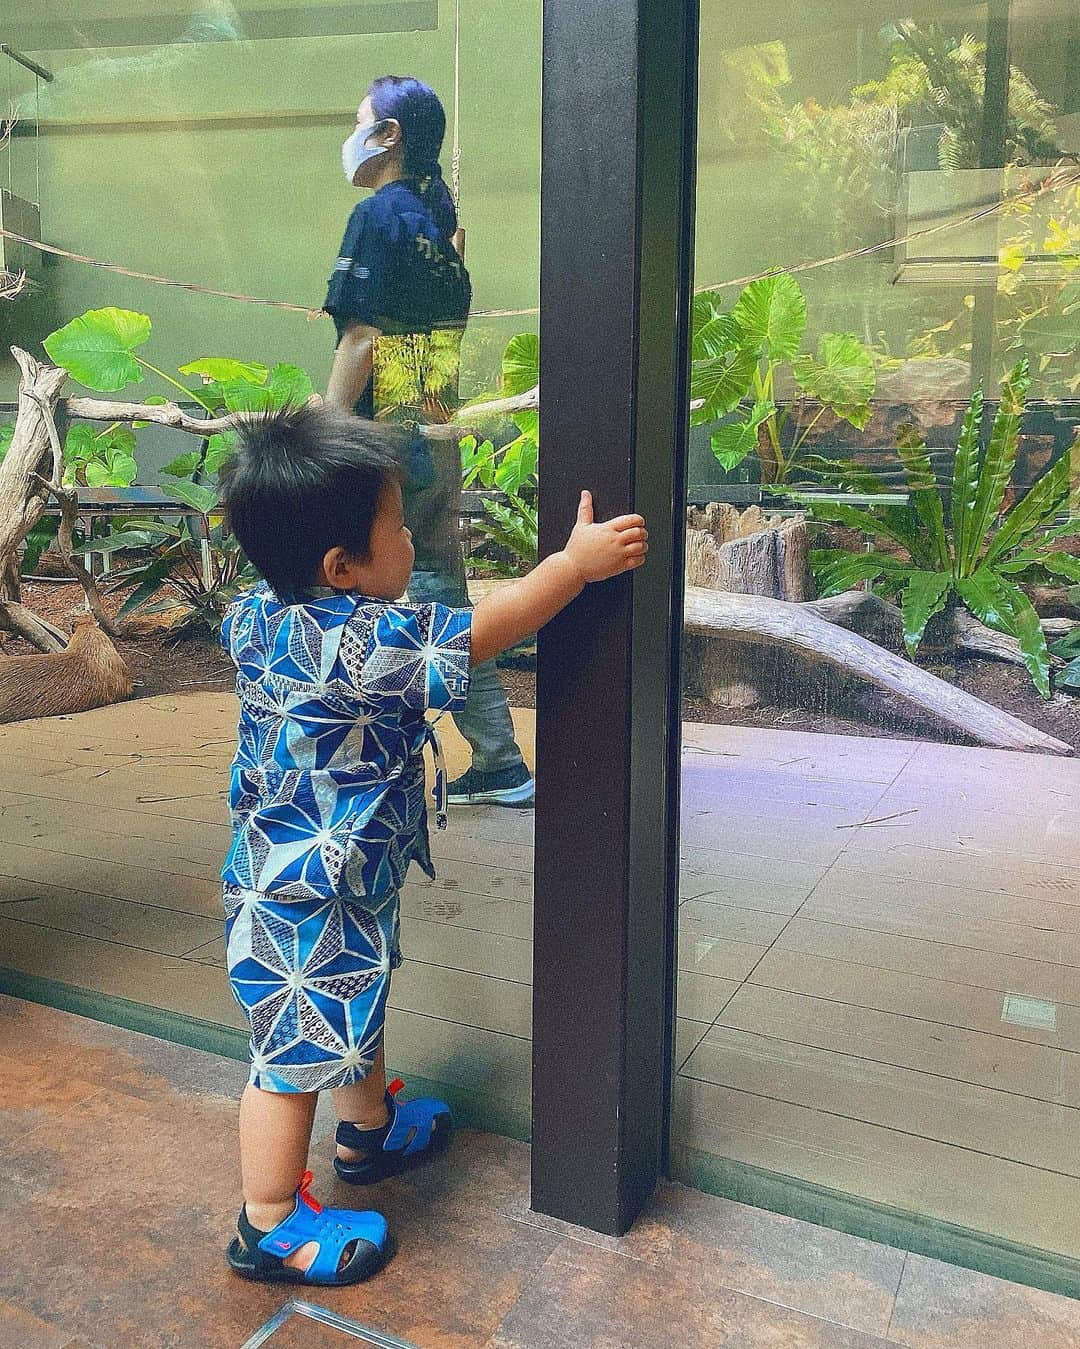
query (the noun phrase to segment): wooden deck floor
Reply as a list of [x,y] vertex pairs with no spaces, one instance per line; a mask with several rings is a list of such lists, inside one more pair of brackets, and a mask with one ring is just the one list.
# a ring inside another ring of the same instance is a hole
[[[686,728],[676,1148],[726,1157],[1080,1259],[1080,855],[1080,762],[923,744],[693,725]],[[231,697],[216,693],[133,702],[82,716],[0,728],[0,966],[230,1026],[242,1024],[224,978],[217,871],[227,840],[222,797],[235,717]],[[532,817],[528,811],[454,811],[450,831],[433,839],[440,879],[407,884],[403,897],[406,965],[394,981],[388,1044],[396,1070],[481,1093],[508,1117],[527,1118],[529,1086]],[[462,764],[462,747],[449,727],[444,735],[452,768]],[[517,712],[522,742],[531,743],[532,713]]]

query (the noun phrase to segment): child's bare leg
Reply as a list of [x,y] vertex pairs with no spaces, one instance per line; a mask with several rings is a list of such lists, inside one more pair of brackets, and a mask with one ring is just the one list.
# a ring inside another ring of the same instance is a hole
[[[243,1092],[240,1113],[240,1143],[243,1191],[248,1220],[260,1231],[269,1232],[293,1212],[297,1187],[301,1176],[306,1169],[317,1093],[285,1093],[267,1092],[249,1084]],[[309,1243],[286,1258],[285,1264],[301,1269],[306,1269],[318,1252],[318,1243]]]
[[[367,1077],[346,1087],[335,1089],[332,1094],[337,1115],[339,1120],[357,1125],[361,1129],[381,1128],[387,1122],[388,1114],[385,1100],[386,1086],[384,1048],[381,1042],[373,1060],[373,1066]],[[353,1162],[363,1160],[365,1154],[357,1150],[338,1145],[336,1154],[344,1160]]]

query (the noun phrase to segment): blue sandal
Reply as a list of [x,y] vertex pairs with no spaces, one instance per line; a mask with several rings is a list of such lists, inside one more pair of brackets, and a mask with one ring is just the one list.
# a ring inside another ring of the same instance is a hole
[[[305,1172],[298,1189],[293,1213],[267,1233],[253,1227],[242,1208],[238,1221],[238,1237],[234,1237],[227,1250],[227,1260],[232,1269],[243,1278],[253,1281],[342,1287],[371,1277],[393,1256],[394,1248],[385,1218],[377,1212],[323,1208],[309,1193],[313,1173]],[[284,1264],[289,1254],[309,1243],[318,1243],[318,1252],[306,1271]],[[350,1245],[353,1250],[342,1260]]]
[[432,1098],[419,1098],[405,1103],[398,1100],[397,1095],[406,1085],[401,1079],[396,1079],[387,1087],[386,1102],[389,1116],[386,1124],[376,1129],[362,1129],[350,1122],[341,1122],[337,1128],[336,1141],[339,1145],[368,1154],[362,1160],[350,1162],[335,1156],[334,1165],[338,1176],[348,1183],[358,1185],[371,1184],[425,1162],[448,1147],[452,1132],[452,1117],[448,1103]]

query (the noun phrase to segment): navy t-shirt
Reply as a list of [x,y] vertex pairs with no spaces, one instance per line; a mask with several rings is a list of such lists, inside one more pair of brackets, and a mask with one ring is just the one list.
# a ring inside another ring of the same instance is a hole
[[450,238],[442,231],[413,184],[403,180],[388,184],[353,208],[329,284],[324,308],[334,319],[339,338],[350,325],[361,324],[376,328],[385,335],[427,334],[437,329],[463,329],[472,302],[469,275]]
[[[330,282],[324,309],[333,317],[339,338],[350,325],[363,324],[381,333],[374,346],[372,376],[354,409],[358,416],[388,418],[414,425],[447,419],[456,401],[461,340],[472,300],[469,275],[449,236],[439,226],[412,182],[399,181],[388,184],[353,208]],[[405,505],[407,519],[414,536],[418,569],[440,571],[460,566],[460,545],[457,540],[460,488],[460,461],[456,442],[440,442],[437,447],[414,435],[411,443]]]

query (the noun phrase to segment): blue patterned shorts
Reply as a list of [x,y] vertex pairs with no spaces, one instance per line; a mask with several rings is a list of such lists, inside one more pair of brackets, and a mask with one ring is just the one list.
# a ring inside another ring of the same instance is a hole
[[396,891],[382,900],[305,899],[265,894],[226,885],[224,892],[228,972],[232,989],[251,1026],[251,1083],[262,1090],[287,1093],[318,1091],[348,1085],[367,1077],[382,1039],[391,972],[401,963],[398,939],[399,903]]

